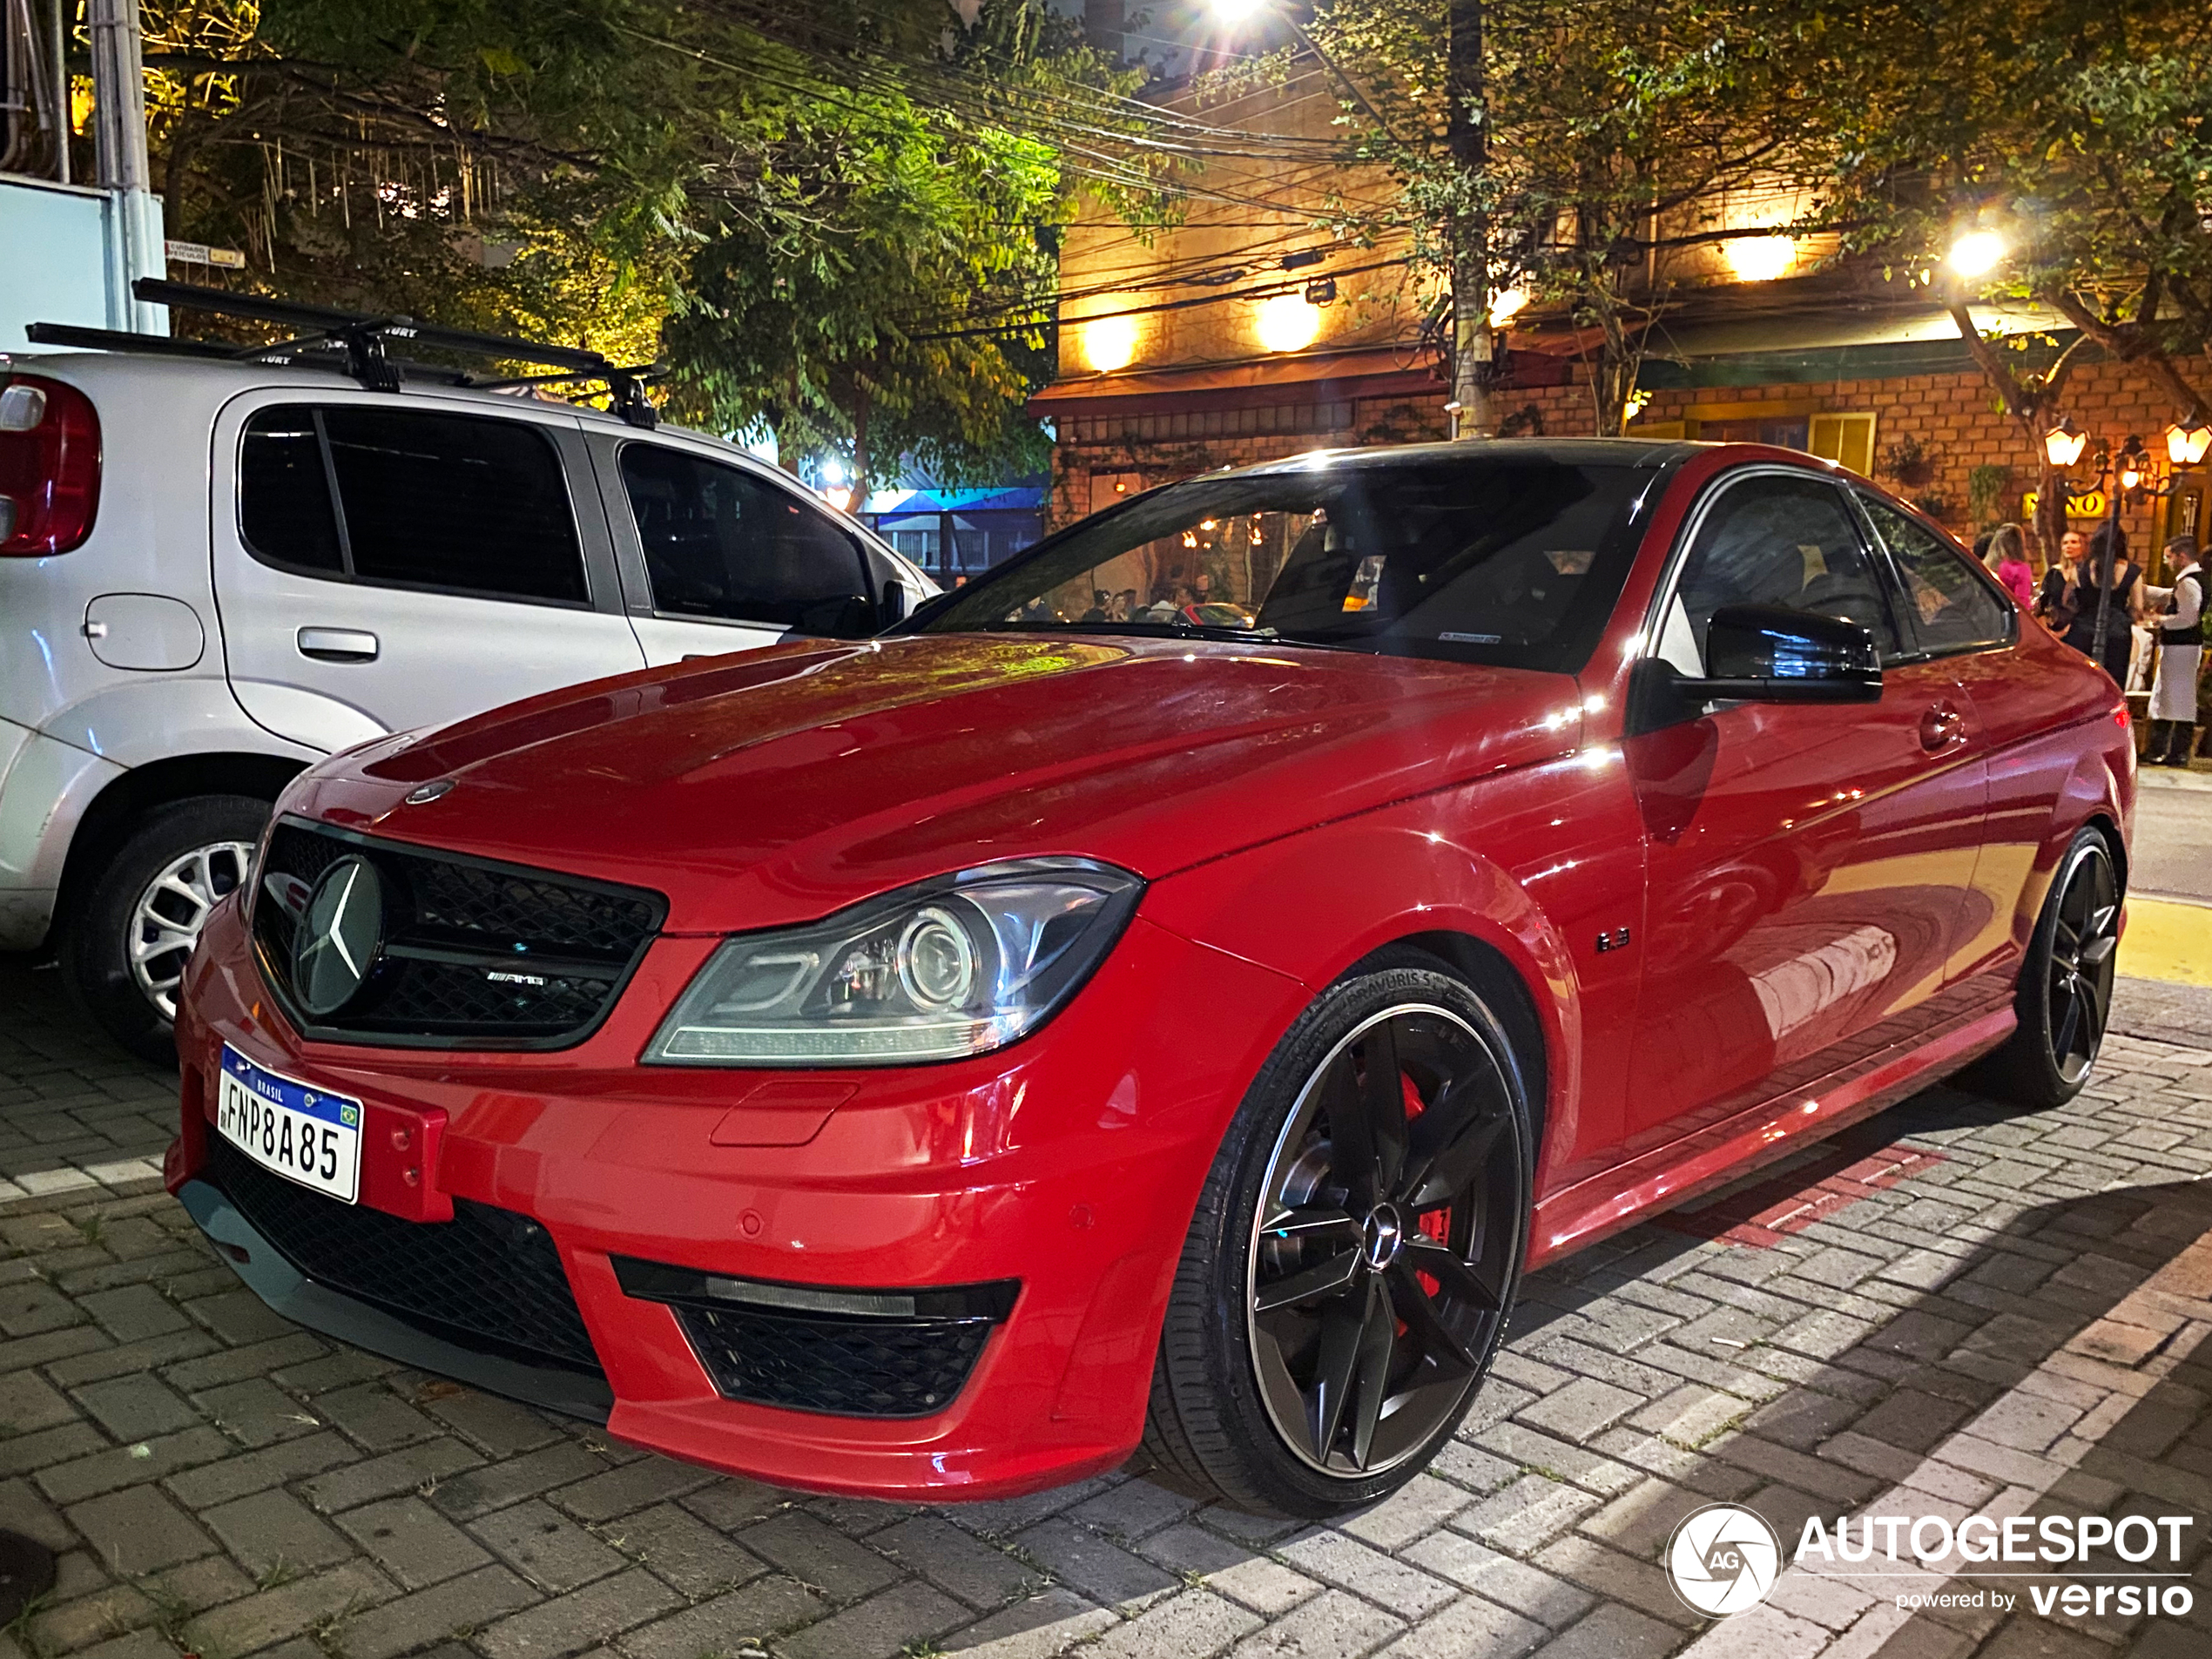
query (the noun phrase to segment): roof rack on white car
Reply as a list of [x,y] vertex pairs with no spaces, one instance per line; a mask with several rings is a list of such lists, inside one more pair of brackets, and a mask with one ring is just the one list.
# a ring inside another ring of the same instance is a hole
[[[597,352],[428,324],[406,315],[364,314],[144,277],[132,284],[133,295],[141,301],[271,323],[295,331],[290,337],[261,345],[239,345],[44,322],[29,324],[25,334],[35,344],[238,361],[280,361],[344,372],[372,390],[397,391],[407,380],[495,390],[595,381],[607,386],[614,411],[631,425],[651,429],[659,419],[644,388],[666,372],[662,365],[619,366]],[[481,379],[460,369],[391,357],[385,347],[391,340],[462,356],[549,365],[559,373]]]

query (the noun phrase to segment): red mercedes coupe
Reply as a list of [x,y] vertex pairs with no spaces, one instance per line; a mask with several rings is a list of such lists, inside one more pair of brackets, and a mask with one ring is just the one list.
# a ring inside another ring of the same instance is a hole
[[[2067,1100],[2094,1063],[2111,996],[2134,782],[2127,711],[2104,672],[2055,642],[1942,532],[1860,479],[1791,451],[1673,442],[1527,441],[1319,454],[1169,485],[1079,523],[869,643],[812,641],[611,679],[333,757],[288,789],[246,888],[208,923],[178,1020],[184,1103],[168,1183],[249,1285],[290,1318],[421,1367],[606,1424],[634,1444],[794,1487],[904,1499],[1005,1496],[1148,1457],[1170,1474],[1257,1510],[1316,1517],[1373,1501],[1413,1476],[1453,1433],[1487,1372],[1524,1272],[1817,1139],[1972,1063],[1979,1089],[2030,1107]],[[654,526],[645,563],[737,597],[774,564],[779,528],[720,516]]]

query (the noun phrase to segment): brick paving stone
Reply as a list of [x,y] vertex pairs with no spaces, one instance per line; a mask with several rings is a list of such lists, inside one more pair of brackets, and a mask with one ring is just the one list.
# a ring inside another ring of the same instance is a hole
[[1682,1640],[1682,1632],[1625,1606],[1609,1602],[1595,1609],[1589,1615],[1539,1649],[1541,1659],[1659,1659],[1673,1651]]
[[1200,1578],[1213,1589],[1266,1616],[1277,1615],[1323,1592],[1324,1586],[1277,1561],[1199,1526],[1184,1524],[1155,1534],[1137,1547],[1141,1553],[1177,1576]]
[[480,1455],[451,1438],[442,1438],[334,1469],[305,1483],[301,1491],[318,1508],[331,1514],[379,1498],[411,1491],[429,1498],[444,1480],[482,1462]]
[[192,1426],[202,1420],[194,1406],[152,1375],[137,1374],[90,1384],[75,1391],[76,1402],[115,1439],[135,1441]]
[[1541,1644],[1550,1634],[1545,1627],[1481,1597],[1468,1595],[1426,1618],[1383,1651],[1385,1659],[1514,1659]]
[[1198,1501],[1144,1480],[1126,1480],[1067,1510],[1069,1519],[1126,1541],[1141,1538],[1181,1519],[1198,1507]]
[[1063,1517],[1051,1518],[1015,1535],[1014,1542],[1057,1578],[1096,1602],[1126,1609],[1138,1607],[1176,1587],[1176,1580],[1149,1561]]
[[1137,1617],[1104,1632],[1095,1644],[1086,1645],[1086,1655],[1103,1659],[1209,1659],[1262,1625],[1262,1619],[1244,1608],[1204,1590],[1190,1590],[1154,1605]]
[[681,1596],[641,1568],[634,1568],[511,1615],[479,1631],[472,1640],[487,1659],[554,1659],[590,1648],[681,1605]]
[[533,1500],[503,1509],[469,1523],[469,1530],[515,1569],[542,1588],[559,1594],[623,1568],[628,1563],[624,1554],[545,1502]]
[[673,1504],[663,1504],[632,1514],[603,1529],[606,1541],[651,1568],[658,1576],[687,1595],[697,1597],[718,1594],[765,1573],[765,1563],[689,1512]]
[[193,1653],[245,1656],[291,1636],[332,1628],[356,1613],[392,1597],[393,1587],[364,1561],[350,1561],[300,1580],[229,1602],[199,1615],[185,1626],[181,1637]]
[[492,1555],[421,1500],[411,1495],[373,1502],[335,1516],[336,1524],[407,1590],[419,1589],[489,1563]]
[[1583,1514],[1600,1507],[1601,1499],[1588,1493],[1539,1474],[1530,1474],[1465,1512],[1453,1521],[1453,1527],[1488,1545],[1519,1554],[1527,1554],[1570,1526]]
[[1405,1629],[1403,1622],[1342,1591],[1332,1589],[1243,1640],[1231,1651],[1236,1659],[1356,1659]]
[[1595,1595],[1515,1558],[1491,1549],[1463,1535],[1442,1532],[1416,1541],[1405,1551],[1406,1558],[1423,1569],[1556,1629],[1571,1622],[1595,1603]]
[[150,1573],[212,1551],[214,1541],[158,1489],[144,1486],[126,1488],[70,1507],[66,1518],[109,1572],[122,1577]]
[[443,1513],[455,1519],[468,1519],[578,1481],[605,1468],[604,1460],[573,1440],[564,1440],[554,1445],[487,1465],[482,1464],[442,1476],[430,1499]]
[[986,1544],[964,1531],[934,1516],[913,1516],[871,1536],[868,1544],[892,1561],[921,1575],[941,1589],[979,1608],[994,1608],[1031,1593],[1039,1587],[1040,1575],[1014,1554]]
[[[531,1606],[537,1599],[536,1593],[506,1568],[494,1565],[415,1594],[401,1596],[348,1619],[337,1632],[334,1642],[342,1659],[389,1659],[454,1637],[467,1635],[509,1614]],[[470,1650],[440,1649],[441,1659],[464,1659]]]
[[964,1659],[1049,1659],[1121,1622],[1114,1614],[1094,1606],[1065,1588],[1054,1588],[995,1613],[942,1638],[938,1650],[962,1656]]
[[710,1599],[617,1636],[616,1644],[633,1659],[700,1659],[703,1655],[726,1655],[761,1643],[780,1630],[812,1624],[828,1610],[826,1602],[793,1579],[781,1575],[763,1577],[743,1588]]
[[657,1502],[678,1497],[705,1486],[715,1478],[711,1472],[662,1459],[648,1457],[555,1491],[551,1500],[576,1518],[589,1522],[606,1521]]
[[1468,1494],[1433,1475],[1425,1474],[1417,1475],[1389,1498],[1343,1521],[1341,1530],[1379,1549],[1395,1551],[1449,1521],[1469,1505]]
[[355,1547],[289,1493],[273,1487],[199,1512],[199,1518],[250,1573],[260,1576],[280,1568],[312,1568],[331,1564],[352,1554]]
[[883,1591],[781,1640],[777,1647],[789,1659],[888,1659],[956,1626],[968,1617],[968,1608],[924,1582],[912,1581]]
[[1454,1588],[1413,1566],[1371,1548],[1341,1531],[1324,1528],[1285,1544],[1278,1553],[1291,1566],[1312,1577],[1357,1593],[1410,1621],[1423,1616],[1453,1598]]
[[1517,1420],[1577,1443],[1587,1441],[1631,1412],[1648,1406],[1649,1397],[1586,1376],[1545,1397],[1517,1413]]

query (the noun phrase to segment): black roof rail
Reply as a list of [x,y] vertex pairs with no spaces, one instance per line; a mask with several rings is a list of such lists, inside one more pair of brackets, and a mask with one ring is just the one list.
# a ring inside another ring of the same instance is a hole
[[[423,323],[406,315],[364,314],[144,277],[132,283],[133,296],[145,302],[274,324],[293,331],[289,337],[266,344],[240,346],[44,322],[29,324],[25,334],[31,343],[231,361],[275,361],[339,368],[372,390],[396,391],[408,380],[496,390],[581,381],[605,383],[615,411],[629,424],[651,429],[659,416],[645,393],[646,384],[666,373],[660,365],[621,366],[597,352]],[[459,355],[548,365],[558,373],[482,380],[464,371],[389,356],[388,341]]]

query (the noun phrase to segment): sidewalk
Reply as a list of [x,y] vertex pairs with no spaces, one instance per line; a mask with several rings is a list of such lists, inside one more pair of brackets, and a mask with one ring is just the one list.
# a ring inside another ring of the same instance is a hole
[[[157,1149],[165,1078],[105,1056],[45,996],[50,978],[0,962],[0,1124],[17,1196],[0,1200],[0,1521],[64,1551],[57,1594],[0,1641],[0,1659],[887,1659],[902,1653],[1123,1656],[1551,1659],[2182,1659],[2212,1651],[2212,1369],[2199,1345],[2212,1329],[2212,1049],[2114,1036],[2093,1089],[2060,1111],[2019,1116],[1942,1087],[1736,1189],[1532,1277],[1497,1370],[1448,1454],[1394,1500],[1335,1527],[1265,1524],[1126,1474],[1006,1504],[931,1508],[810,1499],[685,1467],[290,1328],[243,1291],[150,1179],[30,1192],[69,1153],[111,1167]],[[1833,1520],[1899,1488],[1913,1507],[2194,1514],[2194,1611],[2142,1622],[1946,1609],[1903,1615],[1880,1586],[1788,1571],[1761,1608],[1713,1625],[1676,1600],[1657,1562],[1677,1520],[1707,1501],[1745,1502],[1793,1543],[1808,1514]]]

